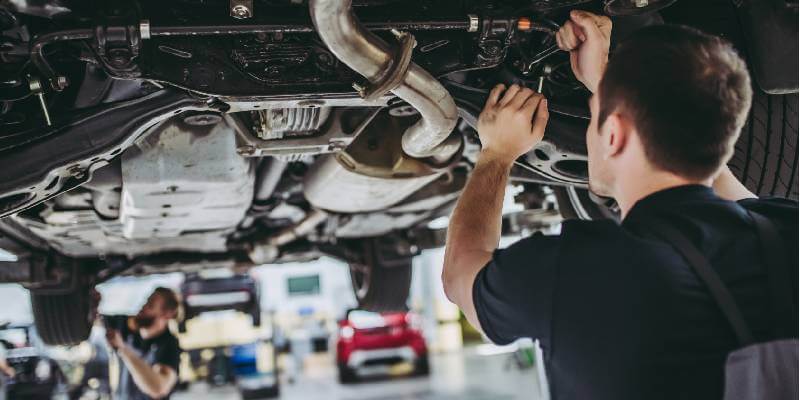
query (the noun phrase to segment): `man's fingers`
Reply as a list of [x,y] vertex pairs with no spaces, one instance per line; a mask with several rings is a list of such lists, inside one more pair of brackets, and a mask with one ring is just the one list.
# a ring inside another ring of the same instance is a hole
[[594,14],[586,11],[578,10],[573,10],[570,14],[571,20],[585,29],[601,34],[607,38],[610,36],[613,24],[610,18],[606,16]]
[[611,19],[605,16],[595,16],[596,22],[599,29],[606,37],[610,37],[613,23],[612,23]]
[[561,31],[560,29],[556,34],[555,39],[556,37],[556,43],[559,49],[560,49],[563,51],[568,51],[571,50],[567,48],[563,43],[561,36],[562,36]]
[[529,96],[521,108],[521,111],[532,118],[533,114],[536,110],[539,104],[544,98],[541,94],[537,93],[533,93],[530,97]]
[[569,22],[568,26],[571,30],[576,42],[575,46],[577,47],[582,42],[586,41],[586,34],[584,28],[575,23]]
[[520,90],[520,86],[516,84],[512,84],[506,91],[502,98],[503,99],[500,99],[498,104],[501,106],[504,106],[514,99],[514,98],[519,90]]
[[559,47],[565,51],[570,51],[576,48],[581,43],[576,33],[580,31],[580,28],[575,25],[575,24],[568,20],[559,30],[557,33],[557,43],[560,43]]
[[580,33],[583,35],[583,40],[586,40],[589,36],[598,35],[602,35],[597,23],[597,19],[594,14],[580,10],[573,10],[570,14],[570,20],[576,25],[584,31]]
[[561,50],[566,51],[570,51],[571,49],[564,43],[563,36],[564,35],[563,30],[565,28],[561,27],[558,32],[557,30],[556,37],[556,41],[557,45]]
[[547,99],[543,99],[539,101],[534,116],[534,120],[532,126],[531,132],[535,137],[542,138],[544,134],[547,123],[549,119],[549,113],[547,105]]
[[504,84],[497,84],[491,91],[487,100],[485,107],[486,108],[492,107],[496,105],[501,95],[506,88]]
[[513,109],[521,109],[526,101],[536,93],[529,88],[525,87],[520,90],[516,95],[514,99],[507,105]]

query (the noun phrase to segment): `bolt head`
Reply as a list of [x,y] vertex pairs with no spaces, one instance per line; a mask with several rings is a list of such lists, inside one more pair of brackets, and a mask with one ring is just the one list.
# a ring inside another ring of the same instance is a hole
[[243,5],[235,5],[231,10],[231,15],[235,18],[243,19],[244,18],[249,18],[252,16],[251,11],[247,6]]
[[83,179],[84,176],[85,178],[85,171],[78,165],[73,165],[67,169],[67,172],[73,177],[77,179]]
[[242,156],[250,156],[254,154],[256,150],[254,146],[249,145],[245,145],[237,148],[237,154],[238,154]]
[[358,93],[359,95],[363,97],[365,94],[366,88],[363,86],[357,83],[353,83],[352,86]]
[[62,90],[68,86],[69,82],[67,77],[63,76],[58,76],[55,81],[57,87]]

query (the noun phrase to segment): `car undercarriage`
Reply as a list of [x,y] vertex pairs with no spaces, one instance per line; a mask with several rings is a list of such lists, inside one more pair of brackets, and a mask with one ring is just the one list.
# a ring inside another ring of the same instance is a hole
[[[113,276],[224,267],[243,269],[262,264],[309,260],[326,254],[351,263],[357,297],[367,309],[393,309],[404,305],[410,278],[410,258],[422,249],[443,245],[443,231],[429,227],[429,222],[450,213],[480,151],[475,122],[492,85],[518,82],[547,96],[551,118],[544,141],[515,164],[510,181],[524,187],[521,197],[527,213],[507,222],[510,230],[520,231],[550,224],[558,217],[552,193],[575,208],[583,202],[613,215],[614,205],[588,195],[584,133],[589,120],[588,91],[572,75],[568,55],[558,50],[553,36],[572,9],[579,7],[615,16],[616,41],[642,26],[665,21],[658,12],[674,9],[677,16],[693,15],[667,1],[540,0],[536,1],[324,0],[28,1],[0,0],[0,130],[0,246],[14,256],[0,271],[0,281],[22,283],[34,291],[34,309],[46,342],[73,343],[87,334],[86,321],[53,323],[59,301],[79,302],[70,315],[87,313],[86,289]],[[796,176],[790,175],[786,196],[796,196]],[[788,100],[796,118],[796,94]]]

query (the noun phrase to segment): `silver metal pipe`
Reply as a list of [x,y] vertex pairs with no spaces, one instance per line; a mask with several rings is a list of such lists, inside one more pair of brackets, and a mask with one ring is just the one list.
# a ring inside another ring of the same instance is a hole
[[280,252],[279,247],[286,245],[308,234],[321,223],[327,219],[328,215],[325,211],[314,209],[307,214],[305,218],[294,225],[286,228],[275,235],[260,240],[251,244],[248,250],[248,255],[252,262],[259,264],[268,263],[273,261],[279,256]]
[[[378,81],[391,70],[392,63],[396,62],[392,49],[386,42],[364,28],[354,15],[351,8],[351,0],[310,0],[311,18],[318,34],[326,45],[342,62],[372,82]],[[401,83],[390,91],[417,109],[422,117],[418,122],[407,129],[402,138],[402,150],[410,156],[420,158],[435,156],[439,159],[453,155],[453,146],[442,145],[456,126],[458,115],[456,105],[449,93],[438,81],[426,71],[412,62]]]
[[279,183],[282,176],[288,165],[286,161],[280,160],[274,157],[267,157],[261,161],[256,174],[256,184],[254,198],[259,201],[266,201],[270,199]]
[[327,219],[328,215],[324,210],[315,209],[310,211],[306,217],[295,225],[287,228],[276,235],[269,238],[269,244],[276,246],[282,246],[308,234],[318,225]]

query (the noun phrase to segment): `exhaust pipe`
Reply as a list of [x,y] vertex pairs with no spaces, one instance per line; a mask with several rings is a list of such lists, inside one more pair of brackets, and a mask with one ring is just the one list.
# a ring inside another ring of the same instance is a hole
[[252,262],[256,264],[265,264],[274,261],[280,254],[280,247],[290,243],[308,234],[328,217],[328,214],[322,210],[314,209],[307,214],[305,218],[296,224],[286,228],[277,234],[252,243],[248,247],[248,255]]
[[[310,14],[317,32],[325,44],[338,59],[371,82],[384,86],[388,81],[397,82],[395,87],[390,83],[388,89],[420,112],[422,118],[404,132],[402,139],[402,149],[408,155],[415,158],[436,157],[440,159],[448,159],[458,150],[459,146],[445,141],[455,127],[458,115],[455,103],[447,90],[432,76],[422,68],[410,61],[410,52],[405,54],[406,60],[402,60],[385,41],[365,29],[355,17],[351,8],[351,0],[310,0]],[[403,72],[403,63],[409,63]]]

